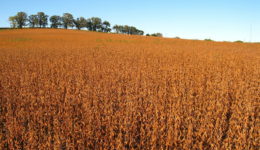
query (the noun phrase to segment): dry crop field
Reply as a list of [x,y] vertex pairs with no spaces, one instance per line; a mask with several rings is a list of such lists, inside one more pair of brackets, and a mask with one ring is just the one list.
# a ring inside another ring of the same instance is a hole
[[0,149],[124,149],[239,149],[259,149],[260,137],[259,133],[260,129],[259,105],[260,99],[260,44],[214,42],[122,35],[70,30],[33,29],[25,29],[21,30],[0,30]]

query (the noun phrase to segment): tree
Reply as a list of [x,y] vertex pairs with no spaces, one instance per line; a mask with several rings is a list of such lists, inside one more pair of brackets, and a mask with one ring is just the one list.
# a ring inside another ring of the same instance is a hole
[[137,30],[137,35],[144,35],[144,31],[141,30]]
[[133,26],[123,25],[125,26],[120,25],[116,25],[112,28],[117,32],[115,33],[119,33],[133,35],[143,35],[144,33],[144,31],[140,30]]
[[119,28],[119,32],[125,34],[127,29],[127,26],[124,26],[120,25]]
[[102,24],[101,30],[103,31],[101,32],[111,32],[110,23],[108,21],[104,21]]
[[18,12],[16,16],[15,17],[15,21],[17,22],[18,28],[24,28],[22,27],[26,26],[27,20],[27,14],[24,12]]
[[16,16],[10,16],[9,19],[10,24],[12,28],[17,28],[18,25],[16,20]]
[[121,29],[122,33],[126,34],[130,34],[130,26],[126,25],[120,28],[123,28]]
[[204,40],[206,41],[210,41],[210,42],[214,40],[208,38]]
[[163,34],[161,33],[154,33],[152,34],[151,35],[151,36],[158,37],[163,37]]
[[122,34],[126,33],[126,31],[128,27],[129,26],[116,25],[112,28],[117,32],[115,33],[124,33]]
[[38,12],[37,14],[39,25],[40,28],[44,27],[45,28],[48,24],[48,15],[44,15],[46,14],[43,12]]
[[81,30],[81,28],[87,27],[87,20],[83,17],[79,17],[81,18],[73,19],[74,26],[75,25],[78,30]]
[[35,26],[39,25],[39,20],[37,15],[30,15],[28,18],[29,23],[30,27],[34,28]]
[[96,31],[100,29],[101,29],[102,25],[102,20],[100,18],[96,17],[91,17],[93,18],[89,18],[87,21],[87,26],[88,30],[92,31]]
[[243,41],[239,40],[233,42],[237,43],[245,43]]
[[51,16],[49,20],[50,20],[51,24],[51,28],[57,28],[62,25],[62,18],[60,16],[54,15],[55,16]]
[[131,26],[129,27],[128,25],[126,29],[127,29],[127,34],[134,35],[143,35],[144,33],[144,31],[140,30],[135,27]]
[[69,13],[64,13],[62,17],[62,23],[65,29],[67,29],[69,27],[74,27],[73,20],[73,15]]
[[88,21],[87,22],[86,26],[89,31],[93,31],[92,24],[92,22],[90,18],[86,20]]
[[114,25],[113,27],[113,31],[114,29],[116,33],[120,33],[120,26],[118,25]]

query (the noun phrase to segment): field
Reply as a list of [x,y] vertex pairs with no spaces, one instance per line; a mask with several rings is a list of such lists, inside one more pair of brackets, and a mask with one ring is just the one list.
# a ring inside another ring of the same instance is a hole
[[260,137],[260,106],[260,44],[216,42],[122,35],[70,30],[32,29],[25,29],[21,30],[0,30],[0,149],[156,149],[181,149],[259,149]]

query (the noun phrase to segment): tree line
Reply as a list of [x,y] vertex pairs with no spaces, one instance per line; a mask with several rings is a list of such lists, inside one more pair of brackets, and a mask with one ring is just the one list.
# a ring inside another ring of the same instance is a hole
[[[62,28],[66,29],[70,28],[74,28],[74,27],[79,30],[84,29],[84,28],[90,31],[106,32],[107,33],[112,31],[113,30],[117,33],[133,35],[144,35],[144,31],[140,30],[133,26],[123,25],[114,25],[111,29],[111,25],[109,21],[102,21],[102,19],[98,17],[92,17],[87,19],[83,17],[75,18],[74,18],[72,14],[68,13],[64,13],[62,16],[56,15],[50,16],[50,17],[43,12],[38,12],[37,14],[33,14],[28,16],[27,13],[23,12],[19,12],[14,16],[10,16],[9,19],[10,24],[12,28],[22,28],[26,27],[35,28],[44,28],[48,27],[50,21],[50,28]],[[162,37],[162,33],[157,33],[153,34],[145,34],[148,36],[155,36]]]

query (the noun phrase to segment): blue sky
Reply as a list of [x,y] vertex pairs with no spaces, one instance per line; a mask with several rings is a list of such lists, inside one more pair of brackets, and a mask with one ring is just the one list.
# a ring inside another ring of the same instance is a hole
[[0,26],[5,27],[9,26],[8,17],[14,15],[19,11],[26,11],[29,15],[42,11],[49,15],[61,15],[65,12],[70,12],[76,17],[82,16],[86,18],[96,16],[109,21],[113,24],[132,25],[143,30],[147,33],[161,32],[166,37],[178,37],[190,39],[203,39],[208,38],[219,41],[232,41],[239,40],[256,42],[260,42],[260,0],[41,0],[2,0],[0,7]]

